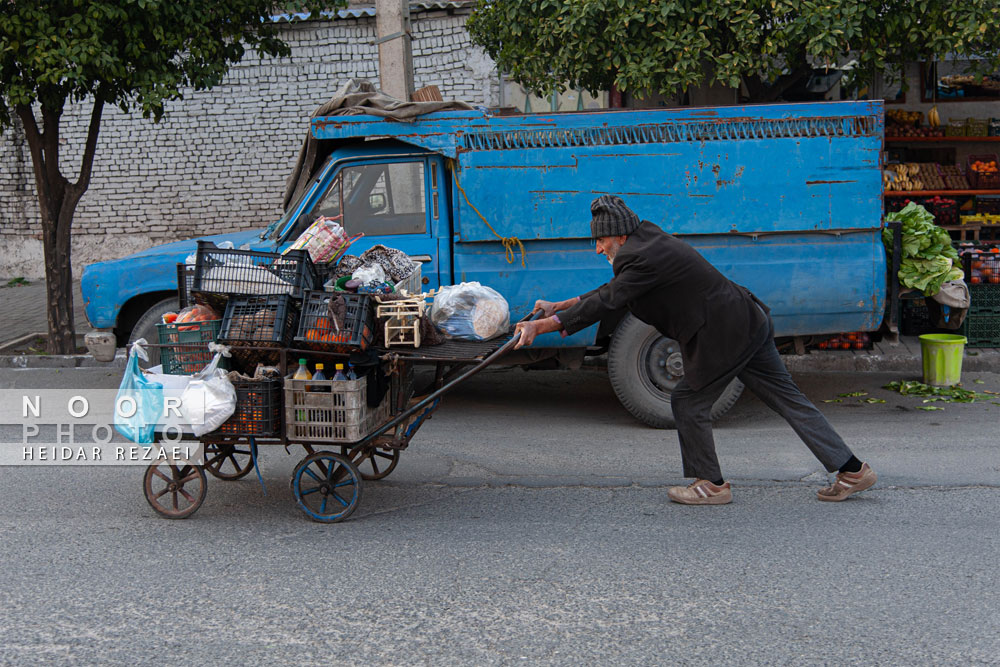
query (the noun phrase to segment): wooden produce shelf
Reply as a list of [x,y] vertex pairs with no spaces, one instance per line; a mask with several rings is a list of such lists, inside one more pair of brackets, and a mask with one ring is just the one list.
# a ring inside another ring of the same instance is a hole
[[919,197],[948,196],[964,196],[987,195],[1000,195],[1000,190],[923,190],[915,191],[883,191],[884,197]]
[[962,142],[995,142],[1000,141],[1000,136],[959,136],[927,137],[918,137],[886,136],[884,139],[886,143],[909,143],[913,142],[920,143],[939,143]]

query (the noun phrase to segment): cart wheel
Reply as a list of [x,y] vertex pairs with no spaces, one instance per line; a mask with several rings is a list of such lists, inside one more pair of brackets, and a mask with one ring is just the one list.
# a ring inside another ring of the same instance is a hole
[[207,488],[207,479],[203,467],[186,464],[176,465],[165,462],[157,462],[149,466],[144,474],[143,488],[145,496],[151,507],[163,517],[171,519],[183,519],[193,514],[203,503]]
[[253,470],[253,459],[250,449],[240,449],[236,444],[218,443],[210,443],[205,445],[205,466],[210,474],[217,478],[225,480],[236,480],[243,477]]
[[[362,477],[366,482],[386,478],[395,468],[400,458],[400,449],[384,449],[380,447],[376,447],[372,450],[371,455],[366,457],[356,464]],[[351,447],[342,446],[341,455],[348,458]]]
[[334,523],[342,521],[350,516],[356,508],[361,498],[362,478],[357,468],[351,461],[340,455],[329,451],[320,451],[309,455],[297,464],[292,477],[292,490],[298,506],[310,519],[320,522]]

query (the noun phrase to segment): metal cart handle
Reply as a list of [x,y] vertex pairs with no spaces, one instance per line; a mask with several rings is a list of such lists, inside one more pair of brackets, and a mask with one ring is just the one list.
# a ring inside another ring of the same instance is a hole
[[[365,440],[371,440],[376,438],[414,414],[421,410],[460,383],[471,377],[492,364],[498,359],[511,350],[520,338],[520,332],[516,332],[505,344],[467,371],[456,377],[368,435]],[[519,323],[535,319],[541,312],[532,312],[520,320]]]

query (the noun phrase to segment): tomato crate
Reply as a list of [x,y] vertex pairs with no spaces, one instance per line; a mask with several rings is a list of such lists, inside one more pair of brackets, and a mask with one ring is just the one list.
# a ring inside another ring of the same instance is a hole
[[363,377],[356,380],[296,380],[288,375],[284,383],[286,437],[291,442],[313,442],[354,443],[361,440],[389,419],[391,406],[387,396],[376,409],[367,406],[367,379]]
[[[1000,189],[1000,165],[996,154],[968,155],[966,166],[966,175],[972,189]],[[973,168],[978,165],[978,169]]]
[[[257,296],[245,295],[233,295],[228,301],[218,337],[219,342],[230,345],[233,357],[247,364],[258,363],[277,363],[281,348],[287,347],[295,330],[298,319],[299,305],[290,295]],[[273,352],[249,350],[243,348],[272,348]]]
[[211,435],[270,437],[281,435],[283,413],[282,408],[283,395],[281,379],[264,379],[262,380],[231,380],[237,395],[236,407],[232,416],[215,431]]
[[874,342],[870,334],[866,332],[854,332],[850,333],[843,333],[818,343],[816,347],[822,350],[869,350],[873,348]]
[[200,371],[212,360],[213,354],[208,348],[208,344],[217,340],[222,320],[209,320],[180,323],[156,324],[158,339],[160,346],[160,358],[164,373],[176,375],[190,375]]
[[989,348],[1000,347],[1000,313],[979,313],[970,310],[958,333],[967,338],[966,347],[975,348]]
[[[319,351],[350,353],[355,350],[365,350],[373,343],[375,322],[374,301],[370,295],[319,291],[307,291],[303,303],[297,333],[294,339],[296,347]],[[337,331],[334,317],[331,311],[331,302],[335,308],[337,299],[344,299],[343,327]]]
[[289,251],[283,254],[262,251],[219,248],[209,241],[199,241],[191,292],[213,297],[217,301],[231,295],[288,295],[299,298],[304,290],[316,289],[319,285],[317,272],[307,251],[302,249]]

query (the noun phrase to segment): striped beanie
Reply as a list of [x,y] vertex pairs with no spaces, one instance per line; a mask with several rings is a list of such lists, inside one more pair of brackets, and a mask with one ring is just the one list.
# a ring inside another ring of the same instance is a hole
[[602,195],[593,201],[591,205],[592,218],[591,223],[592,238],[596,239],[600,237],[630,235],[640,225],[640,221],[636,213],[629,209],[621,198],[613,195]]

